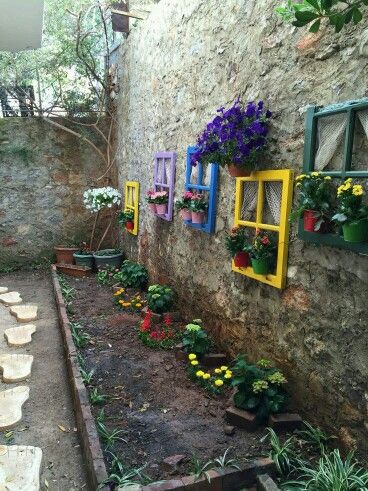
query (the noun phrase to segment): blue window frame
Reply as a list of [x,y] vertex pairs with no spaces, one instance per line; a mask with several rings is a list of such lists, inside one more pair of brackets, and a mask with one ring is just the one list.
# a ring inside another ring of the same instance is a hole
[[185,190],[190,191],[203,193],[208,196],[208,210],[206,223],[202,224],[194,224],[190,221],[185,221],[184,223],[189,226],[207,233],[211,234],[215,232],[216,220],[217,198],[217,192],[219,168],[218,164],[209,164],[211,168],[210,173],[210,181],[208,185],[204,185],[204,166],[200,163],[197,164],[198,174],[197,182],[192,184],[192,176],[193,168],[190,163],[190,158],[197,148],[193,146],[189,146],[187,151],[186,172]]

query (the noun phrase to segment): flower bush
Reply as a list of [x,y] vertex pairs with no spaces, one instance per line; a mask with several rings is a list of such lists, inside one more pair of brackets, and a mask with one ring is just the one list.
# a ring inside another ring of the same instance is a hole
[[121,271],[117,268],[111,267],[113,268],[109,268],[102,270],[98,271],[96,275],[97,282],[103,285],[112,285],[116,282],[117,278],[117,274]]
[[104,208],[112,208],[114,205],[119,206],[121,203],[121,194],[115,189],[111,187],[103,187],[101,188],[89,189],[85,191],[83,195],[85,207],[93,213],[99,212]]
[[203,329],[201,320],[198,319],[187,325],[182,337],[182,341],[183,347],[186,352],[201,356],[208,352],[211,346],[211,342],[207,334]]
[[208,204],[203,194],[195,193],[193,193],[190,202],[189,209],[194,212],[197,213],[202,213],[206,212],[208,208]]
[[335,221],[342,224],[347,223],[353,223],[368,219],[368,207],[363,204],[364,188],[359,184],[354,184],[352,179],[348,178],[337,188],[337,213],[331,218]]
[[250,247],[248,234],[245,227],[233,227],[227,235],[225,239],[226,248],[230,253],[233,258],[238,252],[244,251],[249,253]]
[[138,336],[145,345],[152,348],[171,349],[177,342],[180,336],[178,332],[173,329],[172,324],[172,319],[170,315],[166,314],[161,325],[153,324],[152,321],[152,312],[148,310],[142,323],[138,331]]
[[120,270],[114,272],[114,280],[116,280],[125,288],[137,288],[142,289],[146,286],[148,279],[148,273],[146,268],[142,265],[129,260],[124,260]]
[[151,285],[148,289],[147,300],[148,308],[154,313],[161,314],[170,311],[173,306],[174,302],[174,294],[173,290],[169,287],[164,285],[157,285]]
[[147,193],[146,199],[148,203],[155,204],[164,204],[168,203],[168,199],[169,199],[167,191],[159,191],[155,192],[154,190],[149,190]]
[[197,355],[191,352],[188,356],[188,366],[187,371],[190,378],[195,381],[211,394],[218,395],[227,387],[231,384],[233,373],[227,366],[222,366],[210,371],[201,368],[197,359]]
[[272,367],[269,361],[264,359],[259,360],[256,365],[250,364],[246,361],[246,357],[243,355],[237,357],[236,361],[233,368],[234,377],[232,381],[232,386],[238,389],[234,396],[234,403],[236,407],[247,410],[256,414],[258,423],[266,421],[271,413],[277,413],[283,410],[286,404],[288,398],[283,386],[287,381],[281,371]]
[[266,259],[270,261],[274,259],[276,247],[275,238],[271,233],[257,229],[255,238],[254,238],[252,246],[249,250],[251,258],[258,260],[262,259]]
[[302,174],[296,177],[296,187],[298,191],[298,199],[296,208],[291,214],[290,219],[294,220],[302,216],[305,211],[313,211],[317,220],[313,230],[319,231],[323,223],[331,219],[334,202],[334,190],[330,176],[323,176],[318,172],[312,172],[307,174]]
[[244,106],[238,98],[230,108],[226,110],[223,106],[217,110],[218,115],[211,121],[207,125],[205,131],[197,138],[197,151],[191,155],[191,165],[195,166],[197,162],[208,163],[217,163],[223,166],[231,164],[252,168],[256,166],[260,152],[266,148],[268,131],[268,121],[273,114],[269,111],[264,109],[264,104],[262,100],[257,103],[249,102]]
[[133,222],[134,220],[134,211],[126,209],[126,210],[120,212],[118,218],[119,223],[124,226],[129,222]]
[[146,302],[142,298],[139,294],[136,294],[131,297],[123,287],[114,293],[114,299],[115,303],[119,308],[124,309],[130,309],[134,311],[140,311],[144,307]]
[[186,191],[182,196],[183,197],[179,200],[176,200],[175,205],[175,207],[179,210],[186,209],[190,209],[190,207],[191,201],[194,195],[194,193],[190,191]]

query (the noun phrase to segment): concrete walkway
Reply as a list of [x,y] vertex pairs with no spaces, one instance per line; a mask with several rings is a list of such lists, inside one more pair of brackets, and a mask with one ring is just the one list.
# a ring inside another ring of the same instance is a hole
[[[0,286],[8,287],[9,291],[18,291],[23,299],[23,304],[33,304],[38,306],[38,319],[33,322],[37,330],[32,336],[32,343],[22,347],[9,347],[3,333],[6,328],[23,326],[10,313],[8,308],[0,304],[0,355],[11,354],[33,355],[34,359],[30,378],[25,381],[9,384],[0,381],[0,391],[19,386],[29,386],[29,399],[23,405],[22,419],[11,429],[12,433],[7,440],[5,436],[9,431],[0,432],[0,445],[28,445],[40,448],[43,453],[40,478],[41,490],[72,491],[89,490],[84,470],[73,411],[64,358],[63,347],[59,331],[50,275],[46,273],[23,273],[0,274]],[[0,459],[0,479],[1,475],[1,457]]]

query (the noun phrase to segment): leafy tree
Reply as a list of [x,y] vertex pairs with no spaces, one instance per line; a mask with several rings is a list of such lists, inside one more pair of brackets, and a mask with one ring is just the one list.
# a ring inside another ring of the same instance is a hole
[[327,19],[329,24],[333,26],[336,32],[340,32],[346,24],[352,23],[357,24],[362,20],[365,7],[368,6],[368,0],[302,0],[298,2],[288,0],[287,4],[279,7],[275,10],[286,20],[291,20],[294,26],[299,27],[310,26],[309,30],[316,33],[320,28],[322,19]]

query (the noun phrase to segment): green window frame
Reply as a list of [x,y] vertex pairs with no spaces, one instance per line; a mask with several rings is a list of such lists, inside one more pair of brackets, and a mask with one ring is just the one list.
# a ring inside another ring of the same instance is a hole
[[[315,169],[314,165],[315,161],[318,122],[319,118],[331,116],[342,113],[346,113],[347,121],[344,138],[343,156],[340,170],[327,170],[319,171],[324,176],[330,176],[337,179],[343,180],[350,177],[355,179],[368,177],[368,161],[367,164],[367,170],[352,170],[352,158],[355,134],[357,114],[360,111],[368,109],[368,98],[350,101],[329,106],[313,106],[308,108],[306,118],[305,139],[303,169],[303,173],[313,172]],[[352,250],[359,253],[368,254],[368,243],[349,243],[344,241],[342,237],[337,234],[321,234],[304,231],[303,221],[299,220],[298,235],[302,240],[319,245],[325,245],[345,249]]]

